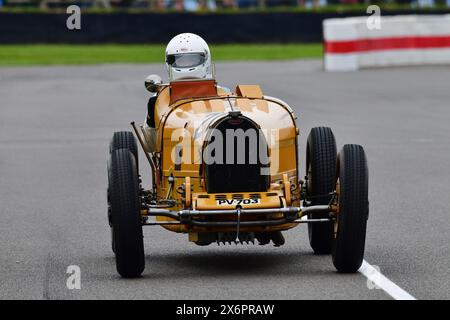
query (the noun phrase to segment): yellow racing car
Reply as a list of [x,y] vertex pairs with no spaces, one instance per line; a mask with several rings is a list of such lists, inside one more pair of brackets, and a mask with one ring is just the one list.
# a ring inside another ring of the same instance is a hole
[[[110,157],[108,163],[108,218],[118,273],[123,277],[136,277],[141,275],[145,266],[144,245],[142,227],[147,226],[160,226],[171,232],[184,233],[189,241],[202,246],[218,243],[251,243],[284,245],[284,238],[282,232],[302,224],[308,224],[309,239],[312,248],[316,254],[331,254],[334,265],[339,272],[350,273],[358,270],[363,260],[369,206],[368,199],[368,172],[365,153],[360,145],[346,144],[337,155],[335,138],[330,128],[324,127],[313,128],[308,136],[306,151],[298,152],[299,129],[292,108],[283,101],[264,95],[259,85],[238,85],[233,92],[219,87],[214,79],[186,79],[163,83],[156,77],[150,77],[146,83],[147,89],[155,94],[154,126],[132,124],[133,132],[115,132],[110,144]],[[145,169],[138,161],[138,143],[150,166],[152,179],[150,188],[144,188],[138,171]],[[306,167],[306,178],[299,179],[299,165]],[[307,161],[301,163],[301,157]]]

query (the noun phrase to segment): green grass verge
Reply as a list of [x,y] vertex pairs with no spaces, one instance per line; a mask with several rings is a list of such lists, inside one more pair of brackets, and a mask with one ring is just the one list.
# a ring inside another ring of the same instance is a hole
[[[52,45],[40,44],[38,45],[0,45],[0,65],[5,66],[32,65],[68,65],[114,63],[160,63],[164,61],[164,55],[165,45],[127,45],[117,44],[95,45]],[[214,61],[261,60],[283,60],[321,57],[322,53],[322,44],[246,44],[244,45],[234,44],[228,45],[211,45],[212,55]]]

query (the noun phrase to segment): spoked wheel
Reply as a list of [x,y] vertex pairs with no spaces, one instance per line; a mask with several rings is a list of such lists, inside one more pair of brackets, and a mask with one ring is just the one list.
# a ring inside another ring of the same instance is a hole
[[[307,168],[307,195],[311,205],[328,205],[331,199],[331,195],[326,195],[334,191],[336,178],[336,144],[334,136],[331,129],[327,127],[318,127],[312,129],[308,137],[307,144],[307,158],[306,162]],[[332,223],[308,223],[308,229],[310,245],[316,254],[329,254],[331,251],[333,228]],[[312,215],[307,218],[327,218],[329,214],[317,215]]]
[[145,266],[142,224],[140,213],[139,190],[139,183],[135,157],[128,149],[118,149],[111,153],[109,165],[109,174],[110,183],[108,188],[109,192],[110,208],[110,217],[112,229],[112,244],[116,259],[116,265],[118,273],[123,277],[139,277],[143,271]]
[[338,191],[339,211],[335,225],[335,233],[333,238],[332,257],[334,265],[339,272],[346,273],[352,273],[357,271],[360,267],[363,261],[366,235],[366,228],[369,211],[368,192],[368,171],[367,162],[364,150],[360,145],[345,145],[339,154],[338,161]]

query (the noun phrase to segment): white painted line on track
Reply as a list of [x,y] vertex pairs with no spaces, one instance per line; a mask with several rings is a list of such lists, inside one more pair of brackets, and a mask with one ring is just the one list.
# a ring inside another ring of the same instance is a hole
[[396,300],[416,300],[416,298],[411,295],[382,274],[373,266],[368,263],[368,262],[364,260],[358,272],[362,274],[375,285],[379,287],[389,295]]

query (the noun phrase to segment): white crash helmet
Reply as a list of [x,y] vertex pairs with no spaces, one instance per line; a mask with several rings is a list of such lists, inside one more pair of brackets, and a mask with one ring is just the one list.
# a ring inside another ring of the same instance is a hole
[[199,79],[212,77],[212,72],[210,51],[207,43],[198,35],[191,33],[182,33],[171,39],[167,46],[165,54],[166,58],[166,64],[170,79],[175,80],[191,78],[197,78]]

